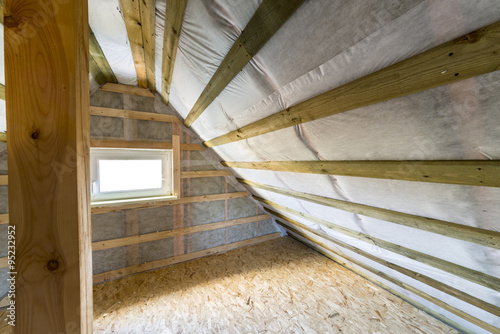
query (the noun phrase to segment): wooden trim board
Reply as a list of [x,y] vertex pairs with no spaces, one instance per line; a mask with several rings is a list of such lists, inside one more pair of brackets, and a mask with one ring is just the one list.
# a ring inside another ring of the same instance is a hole
[[[113,140],[91,140],[90,143],[91,147],[102,148],[115,148],[148,149],[172,149],[172,143],[166,142],[140,141]],[[180,150],[187,150],[202,151],[204,150],[203,146],[196,144],[180,144]]]
[[148,112],[136,111],[120,109],[99,107],[90,106],[90,115],[98,116],[115,117],[143,120],[154,121],[166,122],[173,123],[182,123],[176,116],[172,115],[161,114]]
[[203,257],[217,254],[263,242],[282,237],[279,232],[237,242],[199,251],[155,261],[106,272],[94,275],[94,284],[100,283],[106,281],[119,278],[138,273],[152,270],[196,259]]
[[438,183],[496,187],[500,187],[500,160],[445,160],[441,161],[277,161],[255,162],[222,162],[223,166],[234,168],[241,168],[304,173],[334,175],[386,179]]
[[469,78],[496,71],[500,68],[500,58],[498,54],[500,50],[500,21],[493,24],[414,56],[388,67],[353,81],[291,107],[213,139],[204,143],[207,148],[246,139],[311,121],[418,92],[456,82]]
[[126,94],[140,96],[144,97],[155,98],[155,96],[152,92],[145,88],[126,85],[121,84],[117,84],[108,82],[99,89],[103,91],[112,92]]

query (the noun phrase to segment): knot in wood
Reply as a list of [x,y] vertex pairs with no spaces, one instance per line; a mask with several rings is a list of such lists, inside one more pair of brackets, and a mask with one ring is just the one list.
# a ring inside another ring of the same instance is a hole
[[50,260],[47,264],[47,269],[50,271],[55,271],[59,268],[59,264],[57,260]]

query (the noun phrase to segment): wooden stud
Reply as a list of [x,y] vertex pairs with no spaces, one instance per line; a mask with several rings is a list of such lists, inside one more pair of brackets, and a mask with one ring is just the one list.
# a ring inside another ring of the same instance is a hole
[[234,168],[242,168],[317,174],[337,175],[359,177],[413,181],[480,186],[500,187],[500,160],[447,160],[443,161],[277,161],[255,162],[222,162],[223,166]]
[[174,67],[183,19],[187,2],[187,0],[167,0],[166,7],[164,30],[163,52],[162,63],[162,75],[161,96],[163,101],[167,106],[169,103],[169,96]]
[[129,209],[153,208],[157,207],[177,205],[180,204],[197,203],[215,201],[237,198],[246,197],[250,197],[249,193],[245,192],[232,192],[234,193],[194,196],[183,197],[182,199],[159,201],[157,202],[137,203],[120,205],[115,206],[95,207],[91,209],[92,214],[104,213],[111,212],[116,212]]
[[181,178],[193,178],[212,177],[220,177],[231,176],[230,172],[226,170],[210,170],[206,171],[189,171],[181,172]]
[[16,271],[16,333],[92,333],[93,320],[92,309],[92,274],[89,175],[89,105],[88,10],[87,1],[69,1],[7,0],[5,4],[4,32],[5,44],[5,78],[9,140],[7,144],[9,179],[9,226],[15,226],[16,244],[16,263],[12,271]]
[[9,222],[9,217],[8,213],[4,214],[0,214],[0,225],[3,224],[8,224]]
[[241,183],[253,187],[307,201],[331,207],[382,220],[418,229],[477,244],[488,247],[500,249],[500,232],[482,229],[470,226],[458,224],[441,220],[414,215],[380,208],[326,197],[289,190],[246,180],[240,179],[236,179]]
[[143,43],[147,78],[147,86],[152,92],[156,92],[155,79],[155,31],[155,26],[156,0],[141,0],[140,3],[141,23]]
[[[190,227],[185,227],[175,228],[172,230],[158,232],[132,236],[116,239],[94,242],[92,246],[93,251],[96,251],[113,248],[132,245],[147,242],[187,235],[200,232],[204,232],[254,222],[261,221],[269,218],[270,216],[266,214],[262,215],[254,216],[230,220],[207,224]],[[138,212],[133,210],[128,211],[129,212]]]
[[173,195],[178,197],[176,198],[181,198],[181,159],[180,154],[181,156],[181,152],[180,135],[172,135],[172,145],[173,157],[172,155],[173,163]]
[[107,82],[117,83],[117,79],[108,62],[94,34],[92,30],[89,27],[89,54],[91,61],[94,61],[97,67],[98,71],[95,75],[91,69],[91,73],[95,80],[101,85]]
[[383,265],[391,269],[399,272],[415,280],[419,281],[445,293],[449,295],[464,301],[497,316],[500,316],[500,307],[489,303],[441,282],[432,278],[422,274],[377,257],[356,247],[350,245],[335,238],[320,230],[313,229],[292,219],[287,219],[285,223],[277,220],[277,223],[297,234],[306,237],[306,234],[302,232],[304,230],[315,235],[316,236],[334,243],[339,246],[356,253],[366,258]]
[[94,107],[90,106],[90,115],[98,116],[115,117],[134,119],[142,120],[155,121],[167,122],[172,123],[182,123],[176,116],[172,115],[161,114],[148,112],[136,111],[120,109],[99,107]]
[[245,240],[200,251],[190,253],[155,261],[115,270],[110,271],[94,275],[94,284],[138,273],[160,268],[183,262],[192,260],[207,256],[213,255],[235,249],[248,246],[282,237],[280,233],[274,233],[259,237]]
[[212,147],[249,138],[355,109],[448,84],[498,70],[500,66],[500,58],[498,54],[500,50],[500,22],[488,26],[395,64],[300,103],[296,105],[252,123],[229,133],[205,142],[206,147]]
[[[325,227],[333,231],[338,232],[387,250],[444,271],[475,283],[479,284],[496,291],[500,291],[500,278],[495,277],[445,260],[389,242],[376,238],[364,233],[355,231],[333,223],[317,218],[313,216],[278,204],[253,195],[253,198],[270,207],[305,219]],[[288,217],[272,210],[266,209],[266,211],[287,221]]]
[[292,232],[289,235],[316,250],[345,267],[355,272],[403,299],[413,305],[427,312],[453,327],[459,329],[462,333],[473,334],[475,333],[459,325],[435,311],[418,303],[406,296],[388,287],[346,263],[344,259],[392,283],[444,309],[481,327],[490,330],[497,328],[471,316],[465,312],[453,307],[434,297],[405,283],[394,278],[374,268],[332,249],[316,238],[309,237],[305,238]]
[[144,97],[155,98],[155,95],[149,91],[150,90],[144,88],[126,85],[121,84],[117,84],[108,82],[100,88],[100,90],[119,93],[139,96]]
[[302,4],[304,0],[264,0],[248,23],[241,35],[234,43],[232,47],[212,77],[204,90],[185,120],[184,124],[189,128],[193,123],[232,80],[271,38],[288,19]]
[[8,185],[8,175],[0,175],[0,186],[3,185]]
[[[90,140],[91,147],[102,148],[115,148],[148,149],[172,149],[172,143],[166,142],[142,141],[111,140]],[[196,144],[180,144],[180,150],[187,150],[202,151],[204,150],[203,146]]]

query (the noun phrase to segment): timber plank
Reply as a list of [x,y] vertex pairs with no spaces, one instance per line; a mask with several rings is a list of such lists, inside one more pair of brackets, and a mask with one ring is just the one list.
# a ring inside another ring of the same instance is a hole
[[0,224],[8,224],[9,222],[9,214],[7,213],[3,214],[0,214]]
[[479,186],[500,187],[500,160],[445,160],[441,161],[277,161],[255,162],[222,162],[223,166],[234,168],[242,168],[317,174],[337,175],[372,178],[453,184]]
[[452,83],[498,70],[500,66],[500,58],[498,54],[500,50],[500,21],[493,24],[409,58],[398,63],[351,82],[245,126],[204,143],[208,147],[217,146],[249,138],[351,110]]
[[[148,149],[172,149],[172,143],[166,142],[140,141],[113,140],[91,140],[90,143],[91,147],[102,148],[115,148]],[[180,150],[187,150],[202,151],[204,150],[203,146],[196,144],[180,144]]]
[[174,123],[182,123],[176,116],[156,113],[137,111],[120,109],[99,107],[90,106],[90,115],[100,116],[115,117],[134,119],[165,122]]
[[108,82],[100,88],[100,90],[125,94],[140,96],[144,97],[155,98],[155,95],[145,88],[138,87],[120,84],[117,84]]
[[180,135],[172,135],[172,149],[173,171],[172,169],[173,175],[173,195],[178,197],[176,198],[181,198],[181,152]]
[[[89,54],[91,61],[94,61],[100,73],[96,72],[95,76],[92,69],[92,64],[91,66],[91,72],[95,80],[101,85],[107,82],[117,83],[117,79],[108,62],[94,34],[91,28],[89,26]],[[97,79],[96,75],[99,77]]]
[[5,100],[5,85],[1,84],[0,85],[0,98],[1,100]]
[[8,185],[8,175],[0,175],[0,185]]
[[181,172],[181,178],[192,178],[211,177],[231,176],[230,172],[226,170],[211,170],[207,171],[187,171]]
[[155,79],[155,24],[156,0],[141,0],[140,4],[141,24],[143,41],[144,55],[146,69],[147,81],[147,86],[153,93],[156,92]]

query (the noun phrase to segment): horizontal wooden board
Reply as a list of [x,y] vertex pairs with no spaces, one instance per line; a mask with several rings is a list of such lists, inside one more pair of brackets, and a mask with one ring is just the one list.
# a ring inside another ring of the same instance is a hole
[[500,58],[498,54],[500,50],[500,22],[486,27],[412,57],[317,96],[303,102],[204,143],[207,147],[211,147],[249,138],[318,119],[418,92],[459,81],[491,72],[496,71],[500,68]]
[[181,172],[181,178],[192,178],[211,177],[231,176],[231,172],[224,170],[216,170],[210,171],[189,171]]
[[213,255],[235,249],[275,239],[281,237],[280,232],[266,235],[216,247],[204,250],[164,259],[124,268],[106,272],[94,275],[94,284],[142,272],[160,268],[179,263],[188,261],[207,256]]
[[120,109],[99,107],[90,106],[90,115],[99,116],[114,117],[134,119],[165,122],[174,123],[182,123],[176,116],[172,115],[161,114],[148,112],[137,111]]
[[8,185],[8,175],[0,175],[0,185]]
[[[90,147],[101,148],[119,148],[142,149],[172,149],[172,143],[168,142],[139,141],[113,140],[90,140]],[[203,151],[204,149],[202,145],[196,144],[181,144],[179,149],[184,150]]]
[[223,167],[255,169],[302,173],[321,174],[358,177],[427,182],[479,186],[500,187],[500,160],[445,160],[441,161],[276,161],[254,162],[222,162]]
[[169,200],[154,202],[145,203],[129,204],[119,205],[115,206],[97,207],[93,207],[91,210],[92,214],[95,214],[111,212],[116,212],[129,209],[141,209],[176,205],[183,204],[196,203],[207,202],[230,199],[245,197],[249,197],[251,195],[247,192],[235,192],[231,193],[227,193],[210,195],[194,196],[189,196],[174,200]]
[[138,87],[120,84],[110,83],[105,83],[107,84],[103,85],[100,89],[104,91],[113,92],[138,96],[154,98],[155,96],[152,92],[145,88]]
[[281,188],[250,181],[241,179],[236,179],[241,183],[253,187],[276,193],[319,204],[386,221],[438,234],[489,247],[500,249],[500,232],[482,229],[470,226],[458,224],[446,221],[419,216],[391,210],[325,197]]
[[7,213],[3,214],[0,214],[0,224],[8,224],[9,222],[9,214]]
[[92,250],[94,251],[130,245],[158,240],[191,234],[201,232],[214,230],[254,222],[262,221],[271,217],[266,214],[254,216],[236,219],[201,225],[183,228],[179,228],[171,230],[145,234],[116,239],[94,242],[92,245]]

